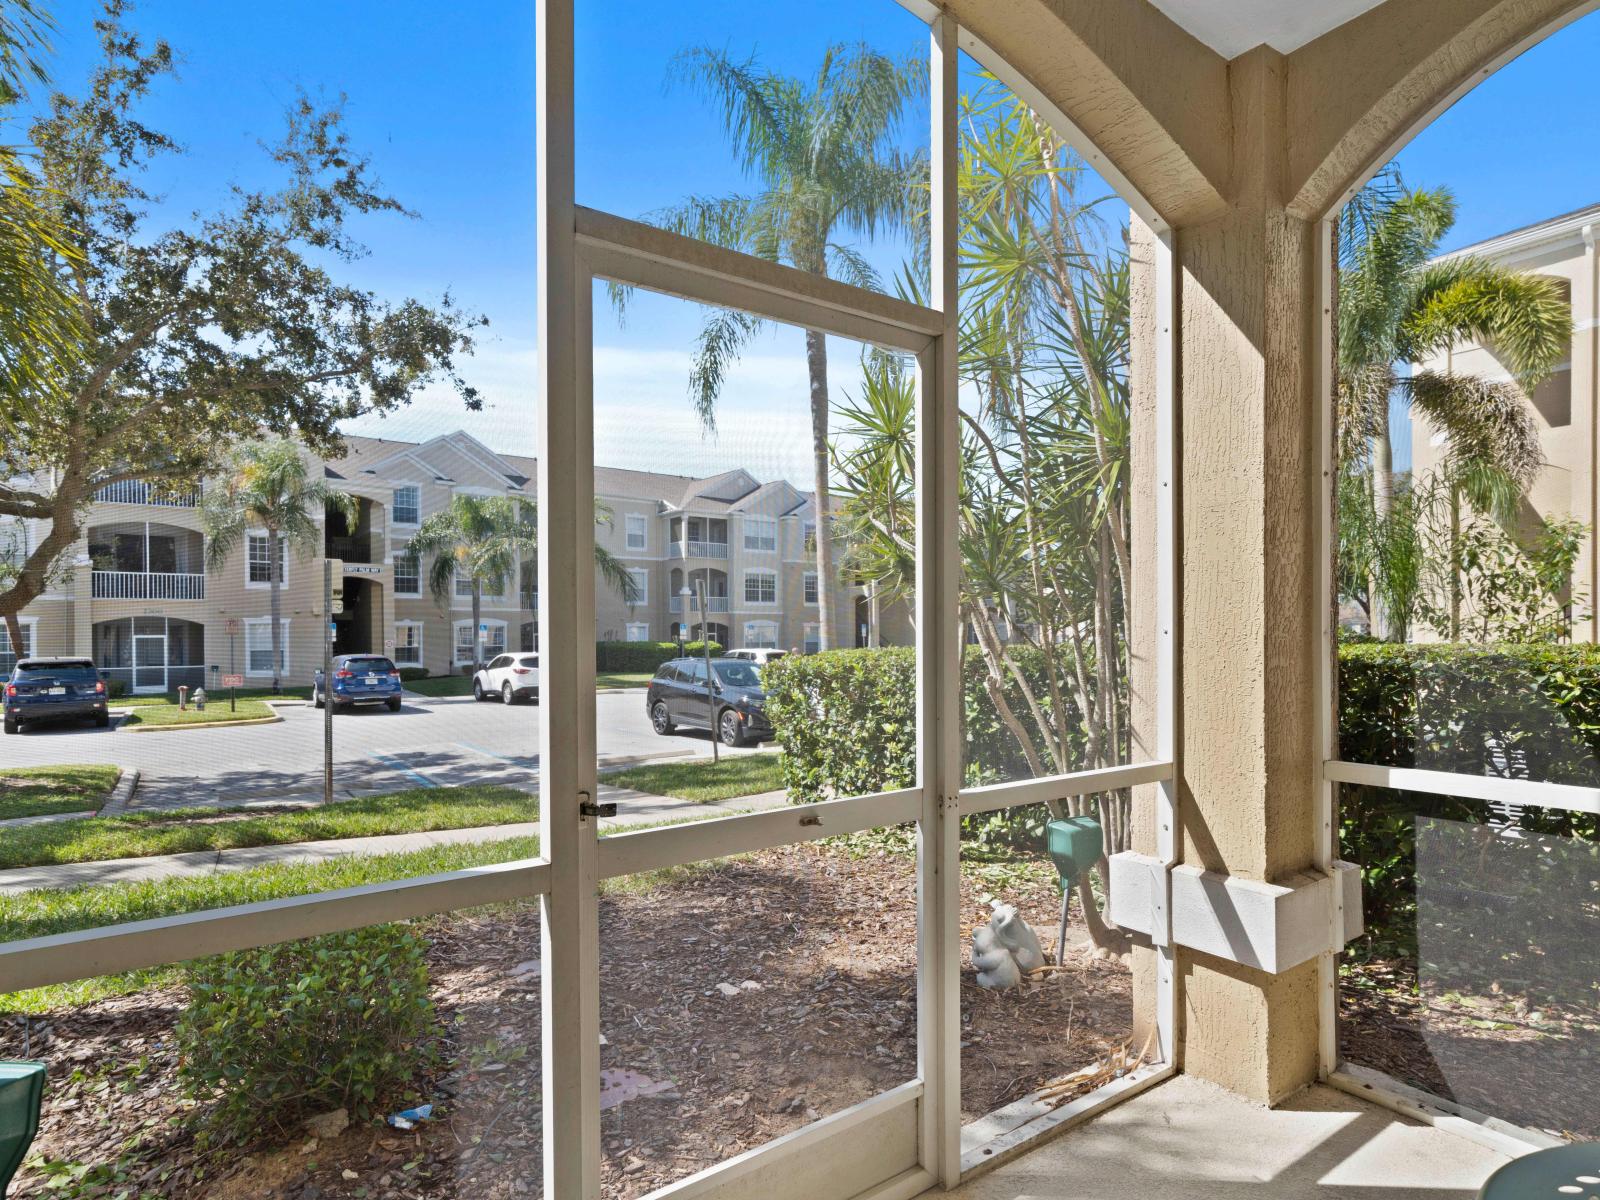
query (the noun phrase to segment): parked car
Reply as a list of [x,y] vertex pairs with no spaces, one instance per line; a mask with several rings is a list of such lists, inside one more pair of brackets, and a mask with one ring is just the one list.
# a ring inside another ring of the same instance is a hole
[[18,734],[24,725],[40,721],[92,719],[99,728],[108,727],[107,688],[92,659],[73,657],[24,658],[16,663],[5,684],[3,726],[5,734]]
[[788,651],[774,648],[742,648],[727,651],[723,657],[755,663],[759,668],[787,656]]
[[335,711],[362,705],[384,704],[392,711],[399,711],[402,705],[402,683],[398,667],[386,656],[366,654],[336,655],[332,661],[333,686],[325,692],[323,671],[319,668],[315,675],[312,690],[313,703],[320,709],[330,697]]
[[504,703],[509,704],[521,699],[531,699],[537,701],[539,693],[539,657],[535,654],[516,653],[499,655],[475,673],[472,687],[474,699],[481,702],[495,695]]
[[740,746],[750,742],[770,739],[774,732],[764,709],[765,696],[756,665],[749,661],[727,657],[711,659],[709,681],[706,659],[686,657],[668,661],[659,667],[646,692],[646,710],[657,734],[671,735],[679,726],[709,729],[727,746]]

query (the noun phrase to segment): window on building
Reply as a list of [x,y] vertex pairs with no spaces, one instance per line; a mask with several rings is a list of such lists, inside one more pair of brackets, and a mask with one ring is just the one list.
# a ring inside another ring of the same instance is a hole
[[[481,581],[480,597],[484,599],[504,599],[506,580],[489,578]],[[454,595],[459,598],[468,599],[472,596],[473,586],[473,577],[468,573],[457,571],[454,577]]]
[[820,642],[819,625],[809,623],[804,626],[803,639],[803,648],[806,653],[817,653],[820,649]]
[[625,515],[625,540],[627,549],[642,551],[648,549],[648,526],[647,517],[641,514],[630,514]]
[[776,604],[776,577],[774,572],[766,571],[749,571],[744,576],[744,601],[749,604]]
[[[255,585],[269,585],[271,581],[269,561],[269,540],[266,532],[252,532],[247,535],[247,583]],[[279,544],[279,584],[287,582],[287,543],[280,538]]]
[[[246,672],[251,675],[268,676],[273,675],[271,624],[270,618],[247,619],[245,626]],[[281,618],[280,623],[281,633],[278,672],[281,676],[289,672],[290,618]]]
[[394,577],[394,591],[397,596],[420,596],[420,563],[414,555],[396,555],[393,565]]
[[778,648],[778,627],[776,622],[745,622],[743,644],[746,648]]
[[634,593],[631,603],[642,604],[648,602],[648,594],[649,574],[647,570],[641,569],[629,569],[628,574],[633,583]]
[[475,654],[485,661],[506,651],[506,624],[502,621],[483,622],[487,627],[484,639],[480,639],[477,631],[470,620],[455,622],[454,662],[458,665],[468,665],[474,661]]
[[816,541],[816,527],[814,522],[804,522],[803,527],[803,542],[804,550],[809,554],[815,554],[817,546]]
[[806,572],[803,576],[803,595],[804,603],[808,605],[814,605],[818,603],[818,595],[817,576],[815,572]]
[[649,623],[629,622],[626,626],[625,638],[628,642],[645,642],[649,640]]
[[774,518],[746,517],[743,523],[744,549],[748,551],[770,552],[776,550],[777,540],[777,522]]
[[395,646],[393,658],[397,663],[411,665],[421,665],[422,659],[423,625],[417,622],[396,623],[394,640]]
[[25,618],[21,623],[21,636],[22,642],[20,654],[15,652],[11,644],[9,632],[4,623],[0,621],[0,675],[7,675],[13,669],[18,658],[26,658],[35,653],[35,621]]
[[519,634],[520,651],[524,653],[530,653],[538,651],[538,623],[530,621],[521,623]]
[[420,497],[419,488],[415,485],[402,485],[394,488],[391,509],[392,524],[414,525],[420,522]]

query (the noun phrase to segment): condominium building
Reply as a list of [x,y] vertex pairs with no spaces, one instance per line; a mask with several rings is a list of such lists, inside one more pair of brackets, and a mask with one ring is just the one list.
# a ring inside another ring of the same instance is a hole
[[[1441,257],[1441,261],[1469,255],[1512,268],[1557,278],[1570,299],[1574,326],[1570,356],[1534,389],[1528,401],[1541,438],[1546,462],[1524,500],[1527,518],[1575,518],[1589,527],[1574,573],[1574,590],[1587,601],[1574,606],[1573,640],[1600,641],[1600,627],[1593,612],[1600,600],[1600,559],[1596,556],[1594,532],[1600,524],[1600,477],[1597,473],[1597,434],[1600,430],[1600,378],[1597,339],[1600,335],[1600,264],[1596,252],[1596,235],[1600,230],[1600,205],[1594,205],[1484,240]],[[1490,346],[1465,342],[1417,365],[1434,370],[1503,379],[1511,377]],[[1413,470],[1420,476],[1435,468],[1447,452],[1446,437],[1413,408],[1411,420]]]
[[[345,458],[317,463],[329,486],[355,498],[356,518],[331,510],[322,519],[322,542],[314,547],[285,547],[279,564],[284,680],[305,684],[322,660],[324,559],[342,562],[343,607],[331,614],[335,653],[378,652],[437,674],[463,669],[478,656],[537,646],[537,601],[513,573],[495,595],[483,596],[475,626],[469,581],[457,577],[444,604],[428,589],[429,563],[412,560],[405,548],[423,520],[461,494],[534,498],[536,464],[532,459],[495,452],[463,431],[419,443],[349,436]],[[272,677],[269,552],[265,530],[251,531],[225,563],[208,567],[199,492],[166,496],[132,481],[101,490],[86,517],[81,538],[64,557],[48,591],[22,614],[23,654],[86,654],[134,693],[216,684],[228,673],[261,685]],[[607,516],[596,526],[596,542],[619,560],[634,581],[631,599],[596,576],[596,632],[599,639],[640,641],[709,636],[724,645],[817,649],[820,625],[812,497],[783,481],[762,483],[742,469],[700,478],[598,466],[594,488]],[[864,589],[840,584],[833,592],[836,638],[840,645],[866,644],[872,634]],[[902,610],[895,609],[879,632],[883,642],[911,640]],[[8,669],[15,656],[0,625],[0,667]],[[24,524],[20,536],[34,545],[44,530]]]

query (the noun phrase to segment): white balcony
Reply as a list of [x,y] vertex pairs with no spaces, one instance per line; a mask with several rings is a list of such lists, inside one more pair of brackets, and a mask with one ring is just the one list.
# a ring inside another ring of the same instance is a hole
[[92,597],[98,599],[153,600],[203,600],[205,596],[205,574],[95,570],[92,574]]
[[[712,596],[707,599],[707,611],[714,613],[725,613],[731,611],[731,602],[728,596]],[[680,596],[673,596],[669,602],[669,613],[682,613],[684,609],[684,598]],[[694,612],[700,611],[700,601],[698,597],[690,597],[689,611]]]
[[157,507],[173,507],[192,508],[198,506],[202,493],[200,488],[196,487],[185,491],[161,494],[148,482],[140,480],[124,480],[101,488],[95,492],[94,499],[101,503],[134,504]]
[[674,541],[668,544],[668,558],[707,558],[726,559],[728,555],[728,543],[709,541],[690,541],[683,543]]

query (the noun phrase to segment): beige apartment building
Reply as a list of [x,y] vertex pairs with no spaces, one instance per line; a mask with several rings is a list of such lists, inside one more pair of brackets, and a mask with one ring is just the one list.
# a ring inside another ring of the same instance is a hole
[[[381,652],[435,674],[463,670],[481,655],[537,648],[537,599],[509,578],[500,594],[482,598],[479,624],[472,621],[470,585],[458,579],[446,608],[430,594],[426,566],[408,558],[404,549],[422,520],[460,494],[534,498],[535,460],[496,453],[463,431],[419,443],[348,436],[346,458],[319,463],[328,484],[357,498],[358,519],[326,515],[321,545],[310,551],[288,548],[283,556],[280,619],[284,631],[282,677],[293,684],[307,684],[322,660],[324,559],[342,561],[343,605],[331,615],[335,653]],[[224,675],[243,675],[248,686],[271,680],[270,568],[265,532],[253,532],[221,568],[208,570],[198,495],[162,496],[134,481],[99,492],[76,545],[64,557],[49,590],[23,613],[23,654],[87,654],[132,692],[165,692],[180,686],[217,686]],[[655,641],[709,634],[723,645],[817,649],[819,624],[812,497],[783,482],[762,483],[742,469],[702,478],[602,467],[595,471],[595,492],[612,516],[596,529],[597,542],[621,560],[635,582],[632,602],[597,578],[596,633],[601,640]],[[838,643],[852,647],[871,640],[869,605],[861,587],[840,585],[834,595]],[[879,633],[884,642],[911,641],[902,611],[895,610]],[[8,670],[15,657],[0,625],[0,667]],[[24,526],[23,536],[33,541],[43,531]]]
[[[1600,231],[1599,203],[1488,239],[1442,256],[1441,260],[1468,255],[1559,279],[1570,297],[1574,327],[1570,354],[1529,397],[1544,449],[1545,465],[1526,498],[1529,517],[1578,519],[1590,528],[1574,571],[1574,588],[1587,602],[1576,606],[1573,640],[1600,641],[1600,626],[1592,613],[1600,596],[1600,559],[1596,555],[1594,531],[1600,524],[1600,493],[1597,489],[1597,416],[1600,412],[1600,346],[1600,267],[1596,254],[1596,236]],[[1504,379],[1511,375],[1490,348],[1469,342],[1417,365],[1425,368]],[[1411,416],[1413,470],[1420,476],[1438,465],[1446,451],[1443,435],[1414,409]]]

